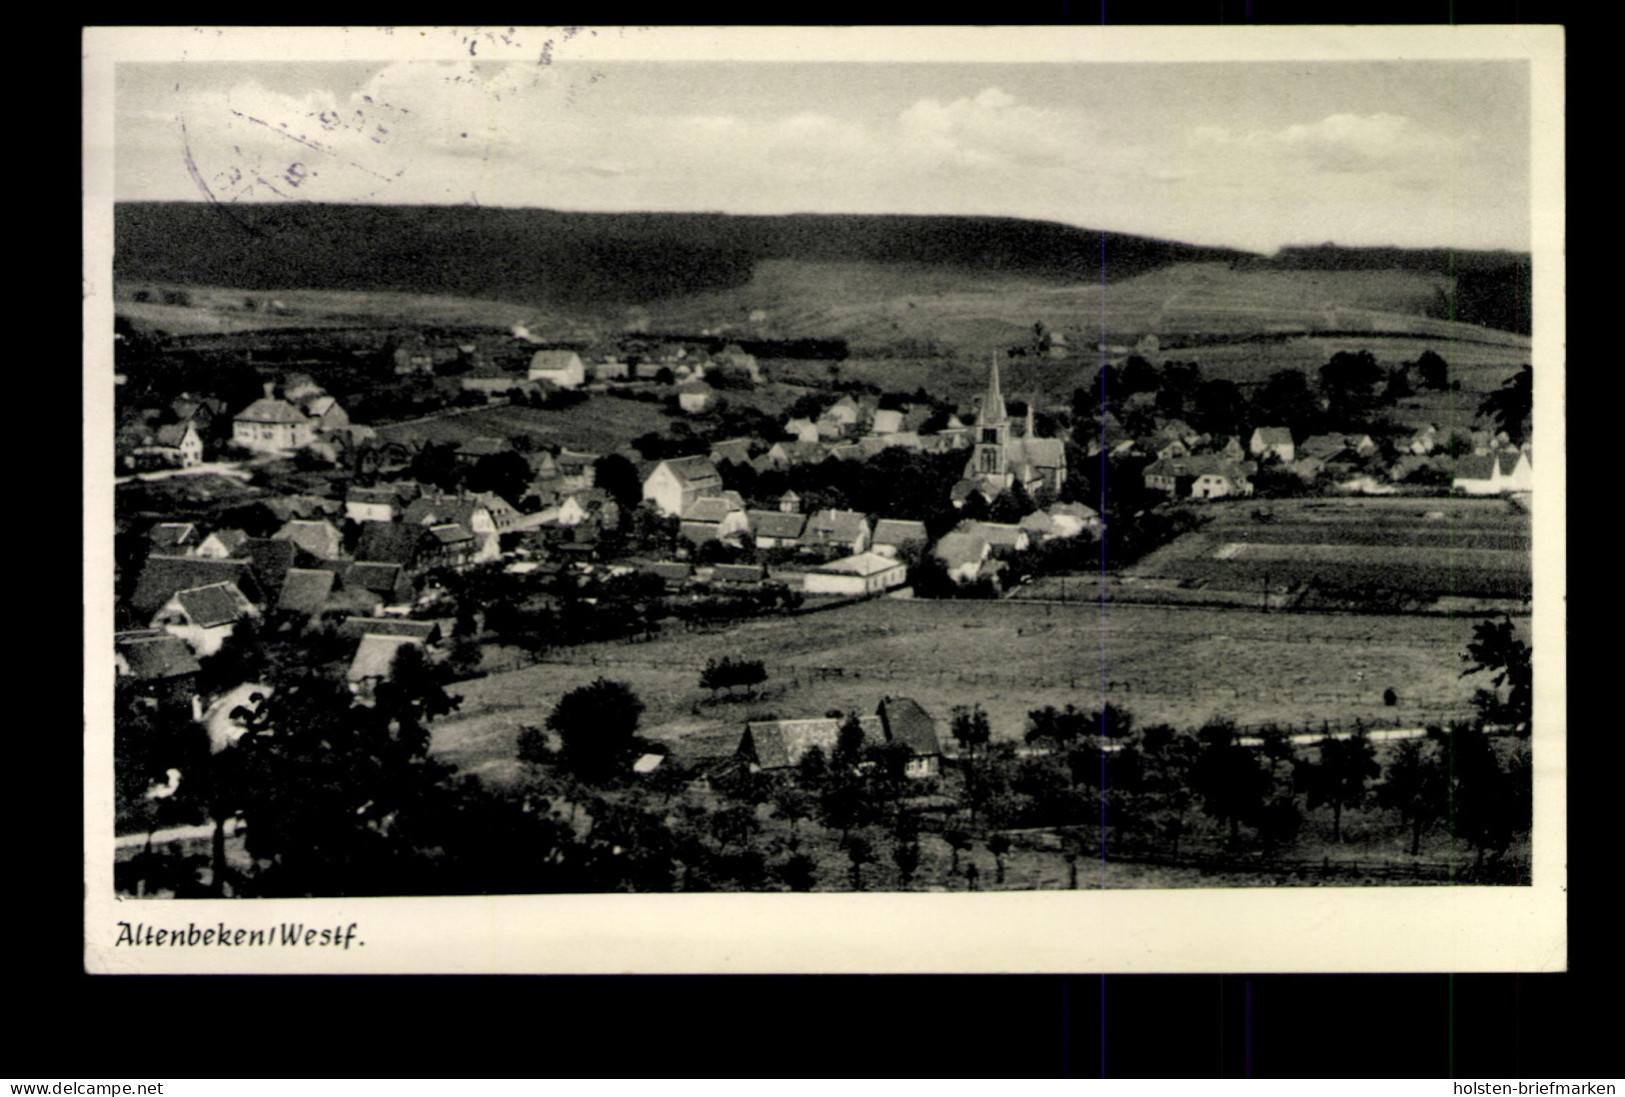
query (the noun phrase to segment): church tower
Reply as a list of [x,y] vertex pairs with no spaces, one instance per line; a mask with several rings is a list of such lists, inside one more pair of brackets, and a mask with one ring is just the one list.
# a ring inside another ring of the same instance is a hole
[[1007,452],[1009,440],[1009,424],[1007,410],[1001,393],[997,352],[992,359],[988,387],[977,422],[977,441],[973,459],[973,466],[977,474],[996,478],[1007,483],[1008,477]]

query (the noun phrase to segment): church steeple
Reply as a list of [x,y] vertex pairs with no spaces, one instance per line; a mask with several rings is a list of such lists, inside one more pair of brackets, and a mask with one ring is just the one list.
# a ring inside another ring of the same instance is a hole
[[1007,411],[1001,392],[997,352],[994,352],[991,362],[988,390],[982,405],[980,425],[992,426],[1003,425],[1008,421]]

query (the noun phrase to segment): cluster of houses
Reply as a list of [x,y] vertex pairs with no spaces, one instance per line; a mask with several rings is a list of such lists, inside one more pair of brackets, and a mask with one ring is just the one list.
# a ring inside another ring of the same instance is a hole
[[1480,429],[1469,434],[1471,453],[1446,457],[1453,438],[1430,423],[1396,445],[1390,458],[1367,433],[1319,434],[1296,440],[1288,427],[1257,427],[1244,445],[1240,437],[1217,438],[1197,432],[1181,419],[1167,419],[1148,440],[1129,439],[1109,413],[1103,419],[1102,436],[1112,441],[1091,446],[1096,455],[1104,449],[1112,455],[1149,452],[1156,459],[1142,471],[1145,488],[1183,499],[1206,499],[1253,495],[1258,469],[1267,462],[1310,483],[1325,477],[1352,490],[1379,492],[1394,490],[1384,484],[1408,480],[1422,469],[1435,469],[1450,481],[1453,490],[1475,496],[1531,491],[1533,482],[1529,443],[1515,447],[1505,434]]
[[[835,752],[844,720],[832,717],[758,720],[748,722],[735,751],[735,758],[753,773],[787,773],[795,770],[816,747],[827,759]],[[908,747],[910,752],[905,773],[910,778],[928,778],[940,773],[942,751],[937,722],[921,705],[909,698],[883,697],[874,714],[857,717],[867,744],[900,743]]]

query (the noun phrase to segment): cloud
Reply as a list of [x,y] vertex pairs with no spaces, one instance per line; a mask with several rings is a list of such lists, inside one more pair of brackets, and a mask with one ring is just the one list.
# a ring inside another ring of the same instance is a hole
[[1405,116],[1381,112],[1368,115],[1337,113],[1311,123],[1296,123],[1277,130],[1235,133],[1222,126],[1196,126],[1188,135],[1187,145],[1194,150],[1229,151],[1286,164],[1293,163],[1322,173],[1339,174],[1404,170],[1424,172],[1438,170],[1474,151],[1478,141],[1476,134],[1450,135],[1430,131]]
[[971,96],[943,102],[933,98],[921,99],[900,113],[897,119],[901,149],[915,157],[972,167],[1066,166],[1077,162],[1083,154],[1083,119],[1065,113],[1026,105],[997,87],[987,88]]

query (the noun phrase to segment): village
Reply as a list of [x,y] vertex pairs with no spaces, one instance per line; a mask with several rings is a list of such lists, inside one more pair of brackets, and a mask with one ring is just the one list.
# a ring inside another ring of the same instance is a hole
[[[1037,324],[1032,342],[989,355],[972,405],[961,408],[926,392],[899,393],[802,369],[786,380],[735,341],[680,337],[547,346],[520,324],[504,335],[409,335],[333,361],[273,347],[246,352],[213,391],[165,391],[202,374],[153,368],[165,353],[148,343],[120,360],[115,665],[137,705],[206,730],[212,753],[253,738],[275,674],[268,652],[328,670],[361,709],[397,704],[403,676],[429,672],[438,691],[594,646],[731,630],[890,599],[947,603],[1028,597],[1052,576],[1100,581],[1205,520],[1203,510],[1260,498],[1493,496],[1528,501],[1532,451],[1518,421],[1480,417],[1471,430],[1367,428],[1376,411],[1418,388],[1446,388],[1429,360],[1384,371],[1366,354],[1335,357],[1316,385],[1302,374],[1276,375],[1245,404],[1191,363],[1151,364],[1156,338],[1076,356],[1062,335]],[[880,768],[940,810],[945,757],[956,767],[991,740],[1046,756],[1084,731],[1053,740],[987,716],[974,692],[934,713],[913,697],[870,691],[858,708],[746,714],[729,731],[673,741],[624,735],[615,780],[681,782],[703,793],[758,778],[818,785],[831,764]],[[666,430],[557,445],[529,431],[456,433],[439,442],[431,428],[501,409],[581,421],[595,407],[663,414]],[[1029,357],[1076,362],[1095,381],[1067,405],[1005,395]],[[715,710],[790,668],[724,655],[704,668],[711,726],[728,715]],[[185,784],[184,771],[135,746],[157,783],[127,773],[128,825],[146,824],[149,848],[160,803]],[[514,757],[544,767],[570,748],[556,727]],[[1017,810],[1006,821],[1048,822],[1054,811]],[[600,678],[577,691],[620,685]]]

